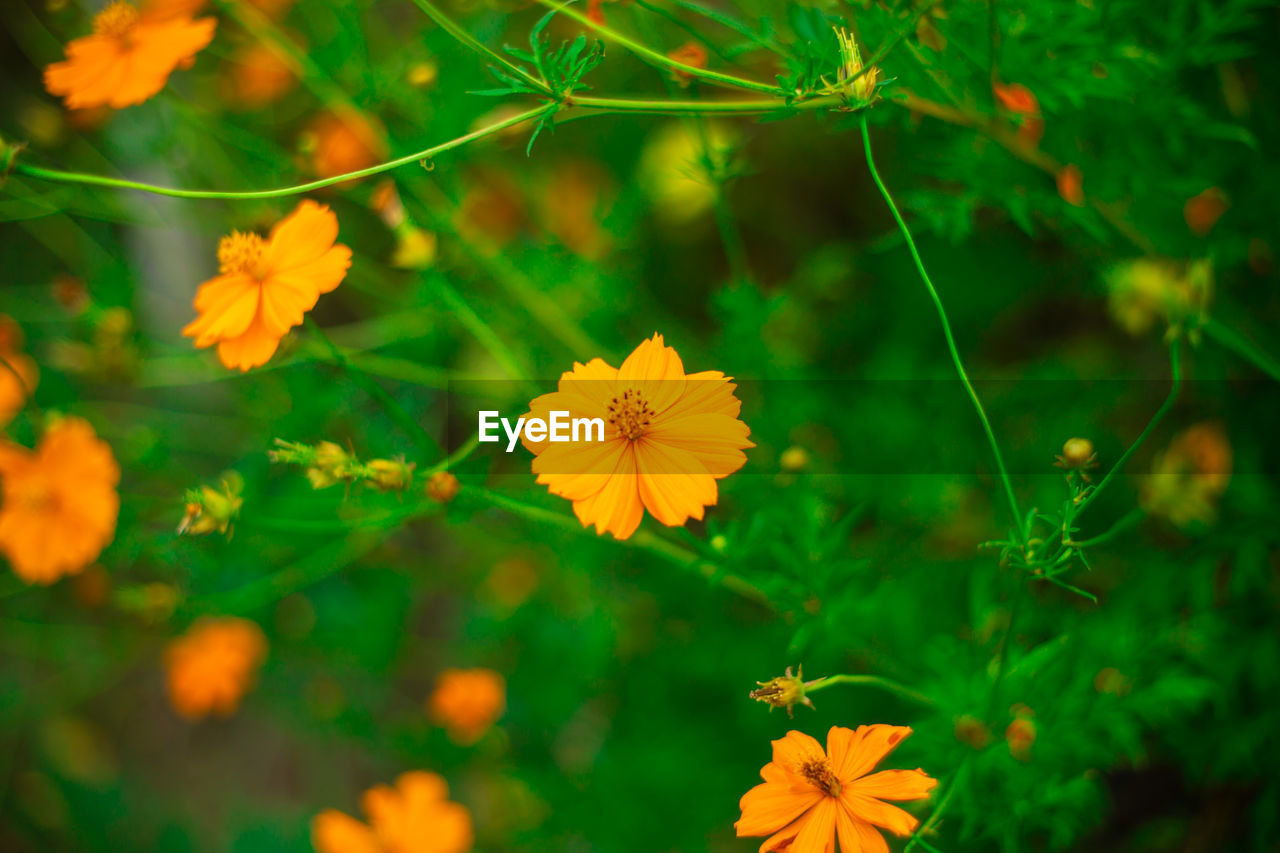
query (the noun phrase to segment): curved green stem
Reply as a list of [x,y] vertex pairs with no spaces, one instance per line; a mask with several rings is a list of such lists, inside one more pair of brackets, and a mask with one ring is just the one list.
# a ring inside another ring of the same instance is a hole
[[851,685],[874,686],[915,702],[929,706],[933,706],[937,704],[935,700],[921,693],[891,680],[877,676],[860,674],[841,674],[823,678],[811,686],[806,686],[805,693],[808,695],[828,687],[842,684]]
[[142,191],[165,196],[189,199],[260,199],[281,197],[300,194],[363,177],[379,174],[403,166],[419,162],[522,123],[535,119],[556,108],[555,104],[544,104],[438,145],[367,168],[297,185],[267,190],[234,192],[211,190],[194,190],[166,187],[97,175],[48,169],[19,161],[13,169],[17,173],[44,180]]
[[973,405],[988,440],[1006,495],[1020,542],[1025,540],[1024,518],[1019,508],[1000,448],[984,408],[964,368],[944,305],[927,272],[911,234],[891,195],[882,180],[874,163],[865,113],[861,117],[860,123],[868,169],[905,239],[917,270],[930,295],[939,316],[950,355],[957,373]]
[[1146,512],[1140,507],[1136,507],[1117,521],[1108,529],[1102,533],[1089,539],[1079,541],[1069,540],[1065,543],[1077,550],[1102,544],[1111,540],[1120,534],[1137,525],[1146,516]]
[[1168,396],[1136,440],[1124,453],[1099,484],[1080,501],[1076,516],[1080,515],[1114,479],[1132,455],[1143,443],[1172,407],[1179,393],[1182,381],[1181,360],[1181,338],[1176,336],[1170,342],[1171,387]]
[[412,0],[423,12],[460,43],[504,68],[507,72],[523,80],[542,93],[550,96],[551,92],[545,81],[531,74],[523,68],[482,43],[455,22],[428,0]]

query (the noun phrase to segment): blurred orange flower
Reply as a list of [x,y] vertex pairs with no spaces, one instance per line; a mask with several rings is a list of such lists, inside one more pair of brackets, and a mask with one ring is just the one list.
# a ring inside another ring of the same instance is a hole
[[50,585],[64,575],[77,574],[97,558],[114,537],[119,507],[118,484],[121,472],[108,445],[98,438],[88,422],[72,416],[55,420],[45,432],[34,452],[12,443],[0,443],[0,549],[7,557],[15,574],[28,584]]
[[1190,230],[1198,236],[1207,236],[1230,205],[1229,200],[1224,191],[1215,186],[1211,186],[1187,201],[1183,209],[1184,218]]
[[326,810],[312,819],[311,832],[313,846],[318,853],[467,853],[474,843],[470,812],[462,805],[449,801],[447,784],[438,774],[422,771],[412,771],[399,775],[395,788],[381,784],[367,791],[362,799],[362,808],[369,819],[368,825],[338,810]]
[[334,177],[370,167],[386,158],[389,148],[382,131],[360,113],[348,112],[341,115],[334,113],[323,113],[311,122],[308,128],[309,144],[314,146],[311,152],[311,166],[314,173],[322,178]]
[[505,681],[501,675],[487,668],[467,669],[446,669],[439,676],[435,689],[427,701],[427,711],[432,720],[445,727],[451,739],[460,744],[466,745],[476,742],[505,711]]
[[71,109],[105,106],[119,108],[142,103],[162,90],[172,72],[193,62],[196,54],[211,42],[217,23],[213,18],[192,19],[195,10],[188,1],[176,8],[165,2],[146,3],[141,9],[123,0],[114,0],[93,19],[93,34],[71,41],[66,48],[66,61],[49,64],[44,73],[45,86],[51,94],[63,97],[66,106]]
[[243,371],[266,363],[277,349],[280,339],[293,327],[302,323],[304,313],[314,307],[320,294],[334,290],[344,278],[351,263],[351,249],[335,242],[338,232],[338,220],[328,207],[306,199],[287,217],[275,226],[266,240],[254,233],[234,232],[220,241],[218,256],[221,274],[201,285],[193,303],[200,316],[183,329],[183,335],[195,338],[195,347],[204,348],[217,344],[219,357],[226,367]]
[[867,774],[913,730],[907,727],[878,724],[851,729],[833,726],[828,733],[826,752],[816,739],[795,730],[773,743],[773,760],[760,771],[764,781],[741,797],[742,816],[735,825],[738,837],[770,835],[760,848],[761,853],[785,849],[792,853],[829,853],[834,850],[837,838],[844,853],[888,853],[888,845],[876,826],[904,837],[918,825],[917,818],[883,800],[902,801],[925,799],[937,782],[920,770],[888,770]]
[[263,107],[277,100],[294,88],[299,80],[299,69],[292,59],[263,44],[251,44],[240,49],[224,68],[222,83],[223,96],[228,101],[251,109]]
[[1082,185],[1083,181],[1080,169],[1074,164],[1068,164],[1057,173],[1056,180],[1059,195],[1071,205],[1080,207],[1084,205],[1085,198]]
[[1233,466],[1233,450],[1222,425],[1215,423],[1199,423],[1191,426],[1176,435],[1166,450],[1156,457],[1151,474],[1143,478],[1140,494],[1141,504],[1147,512],[1167,518],[1179,527],[1197,523],[1207,524],[1215,519],[1218,501],[1229,485]]
[[1020,142],[1032,149],[1039,144],[1044,132],[1044,121],[1038,100],[1031,90],[1019,83],[1005,84],[997,82],[993,84],[993,93],[997,101],[1002,107],[1015,115],[1019,125],[1017,136]]
[[605,424],[604,441],[534,442],[525,437],[524,444],[536,456],[531,469],[553,494],[569,499],[580,522],[623,540],[633,535],[646,510],[665,526],[683,525],[689,518],[703,519],[705,507],[718,502],[717,481],[738,470],[747,461],[743,449],[756,446],[748,439],[751,430],[738,417],[742,405],[733,393],[736,386],[719,370],[687,374],[678,353],[657,334],[641,343],[618,369],[598,357],[562,374],[557,391],[534,399],[526,416],[549,420],[550,411],[568,411],[570,418],[601,418]]
[[22,353],[23,336],[19,325],[6,315],[0,314],[0,363],[0,406],[0,428],[5,427],[21,410],[38,383],[39,375],[36,363],[28,356]]
[[167,683],[171,704],[178,713],[189,719],[197,719],[212,714],[225,717],[235,712],[242,698],[252,687],[259,669],[267,654],[267,640],[257,623],[235,617],[203,618],[193,625],[183,636],[171,642],[166,651]]

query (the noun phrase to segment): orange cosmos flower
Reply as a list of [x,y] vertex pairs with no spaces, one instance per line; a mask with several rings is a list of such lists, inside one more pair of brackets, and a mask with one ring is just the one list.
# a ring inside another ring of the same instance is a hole
[[618,369],[598,357],[561,375],[558,391],[532,400],[527,416],[548,420],[551,411],[568,411],[570,418],[603,419],[605,441],[537,442],[524,437],[524,445],[536,455],[531,468],[552,493],[570,500],[581,523],[624,540],[636,530],[646,510],[664,525],[679,526],[690,518],[703,519],[705,507],[718,502],[717,481],[742,467],[746,460],[743,450],[755,446],[748,438],[751,430],[737,417],[741,407],[729,378],[717,370],[686,374],[680,356],[657,334],[641,343]]
[[63,97],[66,107],[73,109],[107,106],[117,108],[140,104],[159,92],[175,69],[189,66],[198,52],[208,45],[213,38],[216,22],[213,18],[191,19],[195,9],[189,4],[174,6],[165,2],[150,2],[140,9],[123,0],[114,0],[93,19],[94,34],[71,41],[66,48],[66,61],[49,64],[44,73],[45,86],[51,94]]
[[227,100],[251,109],[263,107],[279,99],[296,86],[300,75],[296,62],[291,58],[266,45],[254,43],[246,46],[237,52],[223,71],[222,92]]
[[38,384],[39,372],[36,364],[31,358],[21,352],[23,339],[21,330],[15,321],[6,315],[0,314],[0,428],[4,427],[16,416]]
[[826,752],[814,738],[794,730],[773,743],[773,760],[762,768],[763,783],[748,791],[740,800],[742,816],[735,825],[738,837],[770,835],[760,848],[761,853],[786,849],[790,853],[834,853],[837,837],[842,853],[888,853],[890,848],[876,826],[906,837],[918,824],[917,818],[884,800],[905,801],[926,798],[937,782],[920,770],[888,770],[867,774],[913,730],[907,727],[878,724],[851,729],[833,726],[828,733]]
[[383,131],[363,115],[352,111],[343,114],[323,113],[310,123],[308,130],[309,139],[314,146],[311,155],[311,167],[315,174],[322,178],[334,177],[368,168],[386,158],[389,148]]
[[120,501],[116,489],[121,473],[108,445],[97,437],[89,423],[79,418],[68,417],[55,421],[44,434],[34,452],[14,444],[0,444],[0,552],[4,553],[17,577],[30,584],[49,585],[65,575],[75,575],[95,560],[114,537]]
[[368,825],[338,810],[326,810],[312,819],[312,845],[318,853],[466,853],[473,845],[473,831],[470,813],[464,806],[449,801],[447,784],[438,774],[422,771],[412,771],[399,775],[395,788],[381,784],[367,791],[362,800],[362,808],[370,820]]
[[501,675],[489,669],[478,668],[469,670],[447,669],[440,674],[434,691],[427,701],[427,711],[432,719],[445,727],[451,739],[460,744],[466,745],[476,742],[505,711],[505,681]]
[[329,208],[308,200],[301,202],[294,212],[275,226],[266,241],[255,233],[234,232],[220,241],[218,252],[221,274],[201,285],[193,303],[200,317],[184,328],[183,335],[195,338],[195,347],[202,348],[217,344],[220,360],[228,369],[246,370],[266,363],[276,351],[280,340],[291,328],[302,323],[304,313],[314,307],[320,294],[335,290],[351,265],[351,250],[335,242],[339,222]]
[[212,714],[225,717],[235,712],[241,699],[251,688],[267,652],[267,640],[258,625],[248,620],[232,617],[201,619],[182,636],[170,644],[165,655],[168,672],[167,683],[171,704],[178,713],[189,719],[197,719]]

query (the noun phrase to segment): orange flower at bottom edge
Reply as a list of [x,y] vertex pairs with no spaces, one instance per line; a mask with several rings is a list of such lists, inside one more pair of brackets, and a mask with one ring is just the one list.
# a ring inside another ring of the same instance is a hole
[[120,108],[142,103],[163,89],[172,71],[190,65],[197,53],[208,45],[213,37],[217,22],[212,18],[192,19],[193,8],[173,8],[162,2],[144,4],[141,9],[123,0],[114,0],[94,18],[92,35],[73,40],[66,47],[66,61],[49,64],[44,73],[45,86],[49,93],[63,97],[69,110],[105,106]]
[[738,836],[770,836],[760,847],[761,853],[784,850],[790,853],[832,853],[837,839],[842,853],[888,853],[889,847],[877,826],[904,837],[916,829],[919,820],[903,810],[884,801],[923,800],[937,783],[921,770],[886,770],[875,773],[869,772],[913,731],[908,727],[878,724],[851,729],[833,726],[828,733],[826,752],[814,738],[794,730],[773,743],[773,760],[761,769],[763,782],[741,797],[742,816],[735,825]]
[[242,698],[252,687],[259,669],[267,654],[267,639],[256,623],[236,617],[203,618],[193,625],[183,636],[171,642],[165,653],[168,692],[172,706],[181,715],[192,720],[209,715],[228,716],[235,712]]
[[21,410],[39,382],[39,372],[36,363],[28,356],[22,353],[22,333],[16,322],[6,315],[0,314],[0,363],[0,396],[0,428],[6,426]]
[[473,845],[473,832],[470,812],[463,806],[448,800],[448,786],[439,775],[424,771],[412,771],[399,775],[394,788],[381,784],[365,792],[361,806],[369,819],[368,825],[338,810],[325,810],[313,819],[311,829],[313,847],[320,853],[466,853]]
[[453,740],[463,744],[474,743],[505,711],[505,681],[501,675],[489,669],[479,668],[470,670],[446,669],[440,674],[435,689],[427,701],[427,712],[432,719],[445,727]]
[[47,429],[34,451],[10,443],[0,443],[0,552],[7,557],[15,574],[29,584],[50,585],[65,575],[76,574],[95,560],[114,537],[119,507],[118,484],[121,472],[108,445],[97,437],[88,422],[71,416],[57,420]]
[[581,523],[624,540],[635,532],[646,510],[664,525],[679,526],[690,518],[703,519],[706,507],[718,503],[717,481],[738,470],[747,461],[743,450],[755,446],[748,438],[750,430],[738,417],[742,405],[733,393],[737,386],[719,370],[687,374],[678,353],[657,334],[641,343],[617,369],[598,358],[562,374],[557,391],[534,399],[526,416],[549,421],[551,412],[566,411],[570,419],[600,419],[604,422],[603,441],[586,440],[563,442],[531,441],[525,432],[524,445],[535,454],[531,469],[552,493],[570,500]]
[[328,207],[308,200],[301,202],[295,211],[275,226],[267,240],[254,233],[234,232],[221,240],[218,251],[221,274],[201,285],[193,303],[200,316],[183,329],[183,335],[195,338],[195,347],[204,348],[217,344],[219,358],[226,367],[243,371],[266,363],[275,352],[282,337],[293,327],[302,324],[304,313],[314,307],[320,294],[335,290],[351,265],[351,249],[335,242],[338,232],[338,220]]

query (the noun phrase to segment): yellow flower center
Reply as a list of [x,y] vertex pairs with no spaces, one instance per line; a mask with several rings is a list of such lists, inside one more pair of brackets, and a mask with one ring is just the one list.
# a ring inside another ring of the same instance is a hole
[[221,273],[225,275],[243,273],[258,279],[262,278],[261,262],[265,247],[265,242],[258,234],[233,231],[230,235],[221,239],[218,249],[218,257]]
[[105,8],[94,18],[93,25],[94,32],[99,35],[118,38],[126,36],[139,19],[139,12],[133,5],[123,0],[116,0]]
[[649,426],[654,413],[637,389],[628,389],[619,396],[614,396],[607,407],[608,421],[623,436],[631,440],[639,438]]
[[821,759],[809,759],[800,765],[800,772],[808,781],[831,797],[838,797],[842,790],[842,785],[832,770],[828,760],[823,758]]

